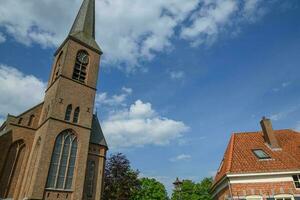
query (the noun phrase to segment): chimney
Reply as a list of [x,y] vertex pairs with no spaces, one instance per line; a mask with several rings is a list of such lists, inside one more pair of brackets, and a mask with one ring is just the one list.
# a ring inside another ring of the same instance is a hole
[[268,119],[265,117],[264,116],[260,122],[262,129],[264,137],[265,142],[268,143],[271,148],[274,149],[280,148],[279,144],[278,143],[277,138],[276,138],[272,127],[272,123],[270,119]]

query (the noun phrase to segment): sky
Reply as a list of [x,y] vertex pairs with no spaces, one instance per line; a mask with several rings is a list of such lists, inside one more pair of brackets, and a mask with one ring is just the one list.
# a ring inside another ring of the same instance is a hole
[[[109,153],[122,152],[130,159],[133,168],[140,170],[142,176],[153,177],[164,183],[170,192],[175,178],[190,179],[198,182],[204,177],[213,176],[218,168],[231,134],[237,132],[260,131],[259,121],[264,116],[271,118],[275,129],[291,129],[300,130],[300,55],[300,2],[296,0],[283,1],[277,0],[154,0],[150,1],[140,0],[96,0],[96,39],[104,53],[101,63],[96,100],[97,113],[110,148]],[[0,123],[4,121],[8,113],[16,115],[42,101],[45,89],[50,73],[54,53],[57,47],[66,37],[80,6],[82,0],[25,0],[2,0],[0,10]]]

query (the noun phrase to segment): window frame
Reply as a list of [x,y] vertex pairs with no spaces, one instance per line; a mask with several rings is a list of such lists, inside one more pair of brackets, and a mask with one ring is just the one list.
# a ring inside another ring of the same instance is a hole
[[280,195],[275,195],[274,198],[276,200],[280,199],[285,200],[287,199],[285,198],[288,198],[292,200],[294,200],[294,196],[290,194],[278,194]]
[[[252,151],[256,158],[258,158],[260,160],[268,160],[272,159],[270,155],[265,151],[262,149],[252,149]],[[259,151],[265,155],[262,157],[258,154],[256,153]]]
[[73,118],[73,123],[78,123],[79,121],[80,111],[80,107],[79,106],[75,108]]
[[[297,174],[293,175],[292,176],[293,182],[296,189],[300,189],[300,174]],[[297,180],[294,179],[295,176],[297,177]],[[296,185],[299,184],[298,186]]]
[[29,120],[27,125],[30,126],[32,126],[34,121],[35,116],[33,113],[31,116],[30,114]]
[[[58,135],[55,141],[53,148],[48,174],[47,178],[46,189],[66,191],[72,191],[73,184],[74,178],[74,174],[77,162],[76,161],[78,149],[78,141],[76,136],[72,130],[65,130]],[[72,166],[70,163],[72,156],[74,158]],[[72,174],[70,179],[69,175],[70,172]],[[63,182],[59,182],[61,177]],[[75,146],[75,152],[73,148],[73,147]]]
[[[90,62],[89,55],[87,51],[85,50],[79,50],[76,55],[74,66],[73,68],[72,79],[80,82],[81,83],[86,83],[87,78],[88,74],[88,66]],[[78,59],[78,55],[81,53],[85,53],[88,57],[88,62],[86,63],[84,63],[79,60]]]
[[65,116],[64,120],[67,121],[71,121],[71,117],[73,108],[72,104],[69,104],[66,109]]
[[259,200],[257,199],[262,200],[263,200],[263,197],[259,195],[252,195],[250,196],[246,196],[246,200]]

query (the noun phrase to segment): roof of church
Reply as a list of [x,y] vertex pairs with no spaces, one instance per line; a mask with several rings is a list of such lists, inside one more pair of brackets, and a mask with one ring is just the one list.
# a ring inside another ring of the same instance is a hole
[[90,139],[90,143],[101,145],[107,147],[109,146],[107,144],[105,138],[100,125],[97,115],[93,115],[92,126],[91,134]]
[[[215,179],[215,184],[216,184],[229,173],[235,174],[250,173],[259,173],[268,172],[287,171],[298,170],[300,167],[300,149],[299,151],[300,143],[300,133],[293,130],[287,129],[282,130],[274,130],[275,137],[276,137],[281,148],[282,149],[276,150],[272,150],[265,142],[263,134],[261,131],[257,132],[235,133],[232,136],[225,152],[223,160],[217,173]],[[267,159],[260,159],[254,154],[253,150],[261,150],[266,153],[270,157]]]
[[69,36],[70,36],[80,41],[97,50],[101,52],[102,52],[100,47],[98,45],[95,40],[95,0],[84,0],[79,11],[70,31]]

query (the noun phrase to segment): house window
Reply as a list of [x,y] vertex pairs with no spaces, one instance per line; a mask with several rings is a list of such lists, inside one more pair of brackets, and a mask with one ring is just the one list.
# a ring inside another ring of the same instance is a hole
[[62,189],[67,190],[71,189],[75,165],[77,150],[77,140],[75,136],[71,131],[68,130],[63,132],[57,137],[52,155],[49,172],[47,182],[47,188],[56,189]]
[[78,123],[80,111],[80,109],[81,108],[77,107],[74,112],[73,122],[76,123]]
[[257,158],[262,160],[265,159],[270,159],[271,158],[266,152],[261,149],[257,149],[253,150],[253,152]]
[[294,183],[296,188],[300,188],[300,175],[293,175],[293,177]]
[[87,52],[83,50],[82,50],[78,52],[76,58],[73,74],[72,78],[81,82],[84,83],[86,78],[87,72],[87,66],[89,62],[89,57]]
[[65,119],[66,121],[70,121],[72,109],[72,105],[70,104],[69,106],[68,104],[65,115]]

